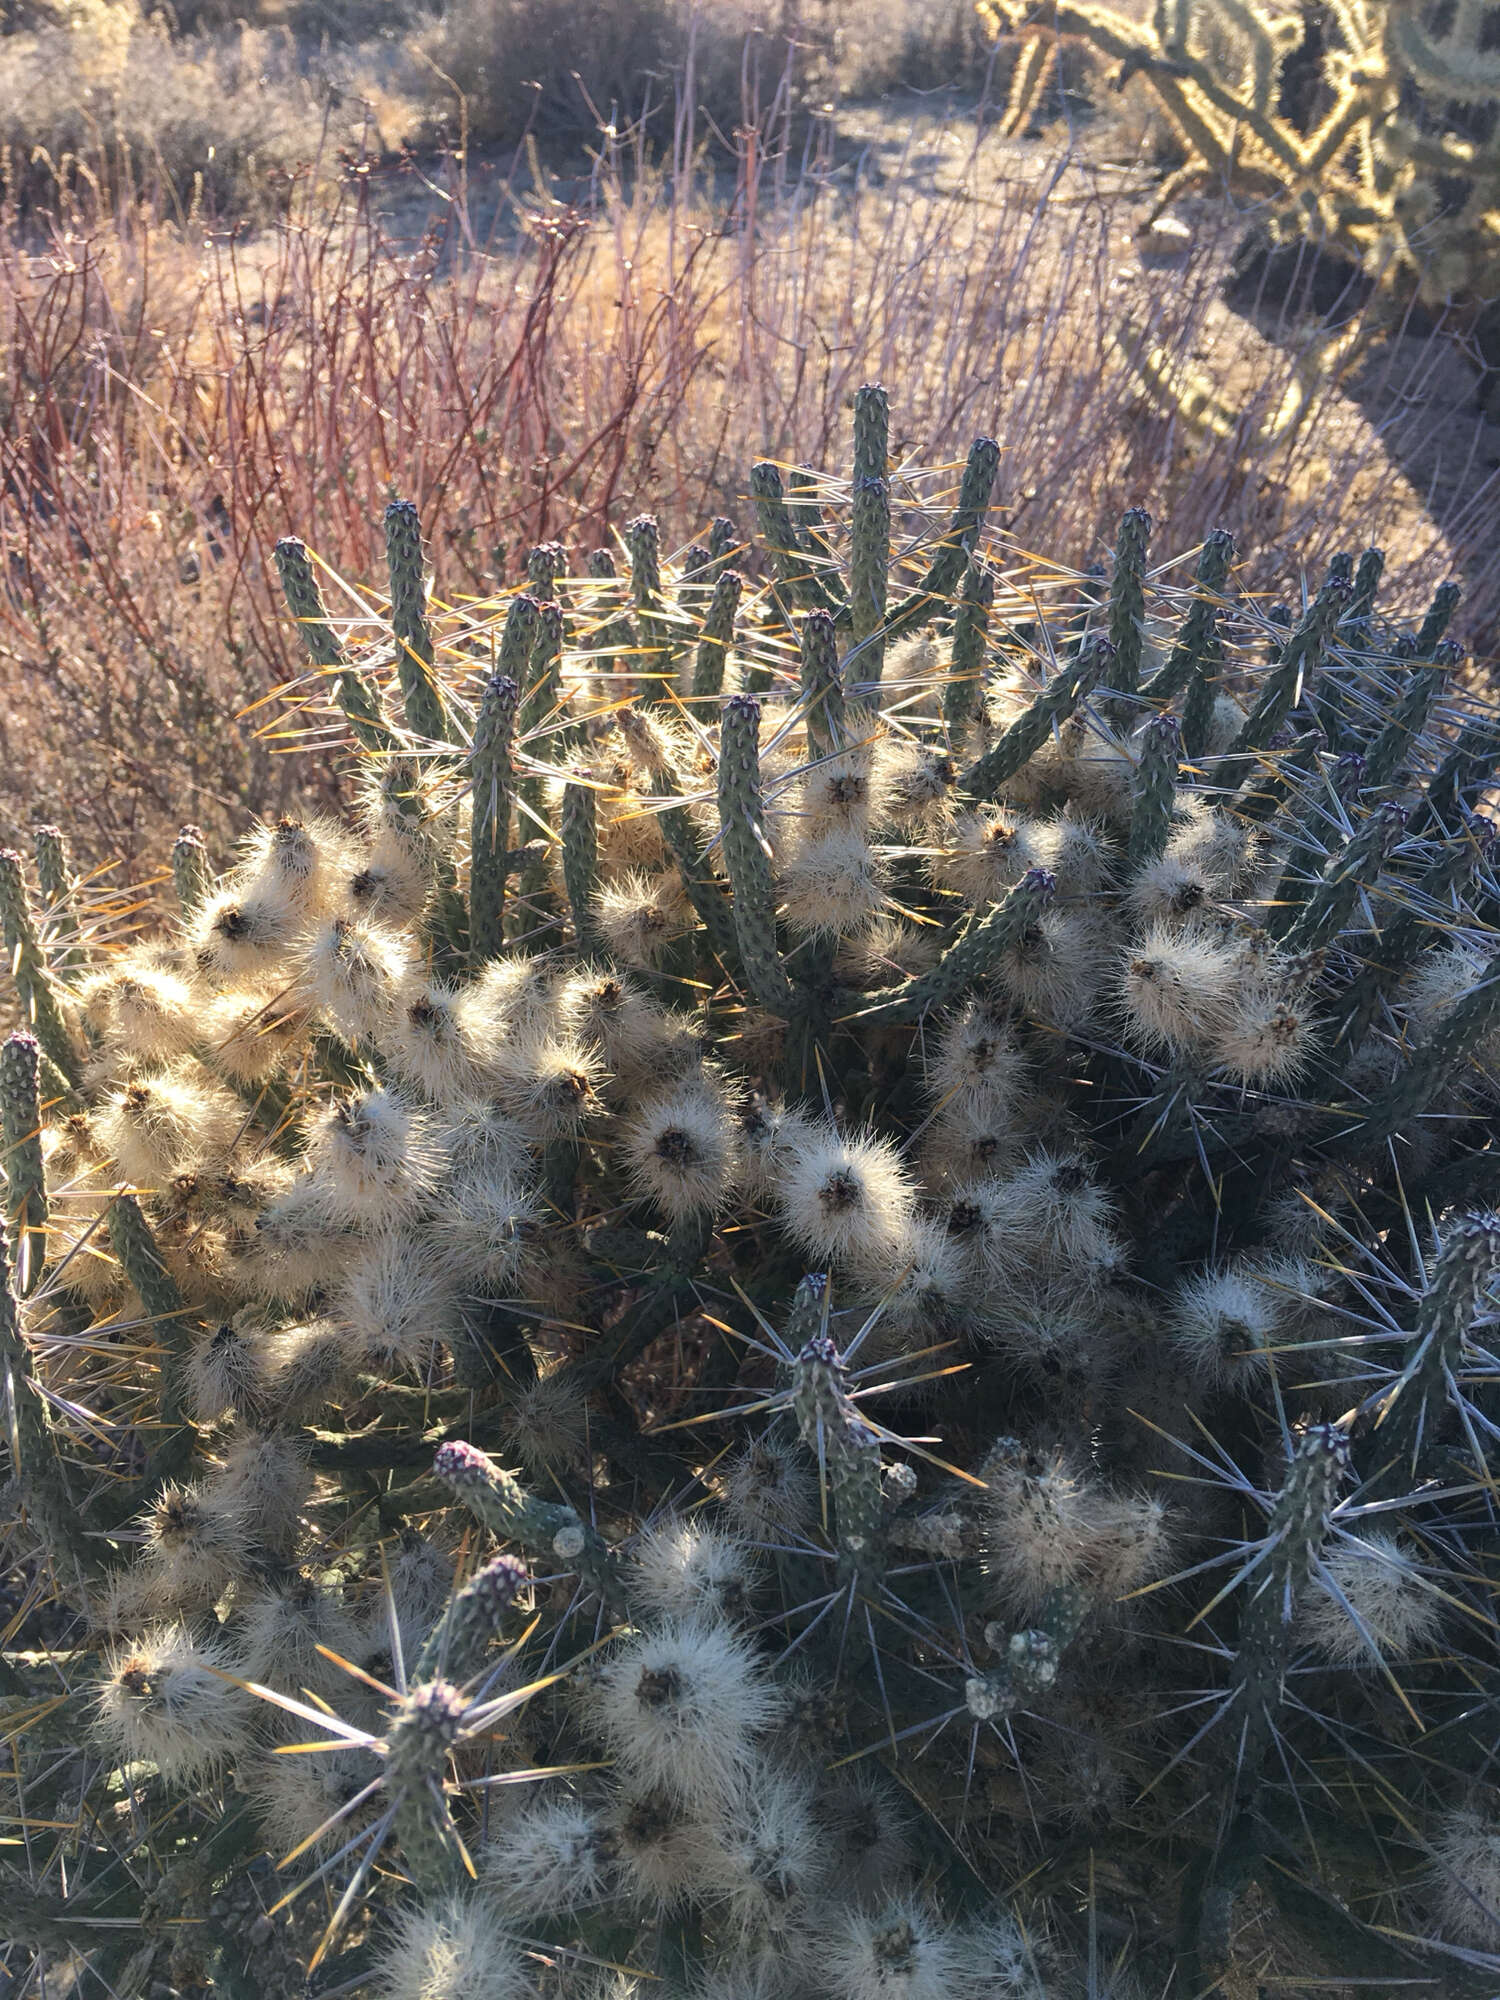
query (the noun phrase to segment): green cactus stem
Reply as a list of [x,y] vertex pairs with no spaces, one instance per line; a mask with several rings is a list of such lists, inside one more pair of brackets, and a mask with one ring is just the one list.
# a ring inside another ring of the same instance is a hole
[[419,514],[414,502],[397,498],[386,505],[384,521],[391,604],[390,623],[396,646],[396,664],[407,724],[415,736],[428,742],[443,742],[450,732],[434,667],[433,642],[427,612],[427,593]]
[[141,1302],[146,1318],[152,1322],[158,1353],[156,1368],[159,1416],[168,1436],[157,1456],[157,1472],[168,1477],[191,1451],[191,1439],[184,1427],[182,1367],[190,1348],[191,1316],[134,1193],[122,1190],[111,1203],[106,1217],[111,1248]]
[[1168,841],[1175,797],[1181,742],[1181,727],[1173,715],[1162,714],[1152,717],[1140,731],[1140,753],[1133,780],[1133,803],[1128,842],[1128,864],[1135,872],[1160,858]]
[[183,919],[190,919],[207,899],[212,888],[212,875],[205,841],[200,828],[191,824],[181,827],[172,849],[172,872],[174,889]]
[[1186,689],[1182,731],[1184,754],[1192,758],[1201,754],[1216,691],[1215,678],[1222,663],[1220,628],[1222,601],[1231,572],[1235,550],[1234,537],[1225,529],[1214,529],[1204,540],[1196,567],[1193,598],[1165,664],[1140,690],[1144,700],[1163,705]]
[[1401,808],[1387,801],[1377,808],[1342,849],[1329,860],[1318,883],[1285,933],[1284,944],[1289,952],[1313,951],[1329,944],[1348,923],[1361,896],[1373,888],[1405,826],[1406,815]]
[[564,881],[572,913],[578,950],[587,957],[602,956],[602,943],[597,922],[598,872],[596,791],[590,782],[569,782],[564,786],[561,811],[562,862]]
[[1028,762],[1055,728],[1068,719],[1098,684],[1107,681],[1113,669],[1113,647],[1101,634],[1090,637],[1076,658],[1064,664],[1048,685],[985,753],[960,776],[959,792],[980,801],[991,797]]
[[1145,637],[1145,609],[1144,582],[1152,518],[1144,508],[1131,507],[1122,517],[1114,555],[1109,601],[1108,635],[1116,656],[1114,683],[1121,692],[1134,693],[1139,685]]
[[1449,1427],[1463,1351],[1477,1316],[1485,1310],[1500,1269],[1500,1220],[1492,1213],[1465,1214],[1444,1224],[1439,1254],[1420,1302],[1416,1329],[1397,1383],[1382,1396],[1378,1421],[1364,1452],[1372,1466],[1371,1490],[1408,1492],[1428,1471]]
[[737,570],[725,569],[718,575],[700,634],[695,659],[691,693],[696,700],[708,700],[722,695],[727,658],[734,643],[736,618],[743,591],[743,578]]
[[1340,997],[1337,1009],[1329,1016],[1329,1045],[1358,1047],[1374,1021],[1382,998],[1431,942],[1441,912],[1448,907],[1454,890],[1468,881],[1482,853],[1478,844],[1457,837],[1442,844],[1434,860],[1410,888],[1410,909],[1382,924],[1367,961]]
[[959,498],[947,529],[942,533],[928,569],[913,593],[887,621],[886,638],[888,642],[941,613],[955,593],[978,543],[999,467],[999,446],[992,438],[980,437],[971,445],[961,483]]
[[349,660],[343,645],[332,630],[320,586],[305,544],[298,537],[284,537],[275,544],[273,555],[290,615],[299,624],[310,659],[319,669],[336,672],[336,697],[357,742],[367,750],[379,751],[388,748],[392,737],[376,689]]
[[3,1136],[7,1232],[14,1247],[15,1281],[19,1296],[27,1298],[38,1288],[46,1261],[48,1204],[42,1143],[40,1097],[40,1045],[24,1031],[11,1034],[0,1048],[0,1132]]
[[1089,1594],[1081,1585],[1064,1583],[1049,1591],[1032,1626],[1011,1633],[998,1623],[985,1627],[985,1642],[1001,1656],[1001,1666],[987,1674],[970,1676],[965,1683],[965,1706],[976,1721],[996,1722],[1035,1702],[1055,1685],[1065,1652],[1079,1632],[1090,1608]]
[[619,1607],[624,1597],[618,1556],[569,1504],[544,1500],[528,1492],[516,1479],[467,1442],[455,1441],[439,1446],[433,1465],[433,1472],[499,1540],[515,1543],[547,1566],[574,1571],[611,1607]]
[[1236,1798],[1243,1804],[1257,1788],[1267,1748],[1274,1735],[1291,1648],[1292,1623],[1299,1594],[1306,1585],[1314,1557],[1326,1534],[1329,1515],[1350,1462],[1347,1436],[1333,1424],[1312,1424],[1298,1440],[1254,1568],[1248,1577],[1232,1676]]
[[386,1785],[395,1803],[395,1828],[407,1870],[420,1893],[432,1896],[464,1879],[463,1845],[444,1795],[450,1756],[458,1741],[467,1704],[457,1689],[444,1679],[414,1683],[399,1699],[386,1729]]
[[481,1670],[489,1644],[499,1635],[505,1619],[529,1581],[525,1566],[513,1557],[501,1555],[490,1560],[449,1601],[445,1611],[424,1642],[411,1677],[415,1683],[441,1677],[462,1684]]
[[[850,1398],[846,1370],[834,1340],[821,1331],[802,1344],[793,1361],[791,1402],[802,1440],[814,1454],[825,1477],[832,1502],[841,1573],[867,1586],[878,1578],[884,1566],[883,1500],[880,1441]],[[817,1309],[820,1317],[829,1282],[825,1274],[809,1274],[799,1283],[793,1306],[793,1323]]]
[[[659,811],[658,823],[679,870],[686,893],[705,931],[707,944],[725,970],[738,975],[739,947],[734,913],[723,884],[713,869],[710,851],[688,807],[675,804]],[[659,741],[633,710],[619,711],[618,724],[636,752],[648,761],[654,788],[662,798],[680,798],[680,785],[668,757],[661,753]]]
[[470,949],[476,964],[501,956],[503,949],[503,931],[511,820],[511,798],[514,787],[513,742],[520,690],[514,677],[497,673],[485,683],[469,759],[471,795],[471,862],[469,912]]
[[60,1567],[88,1576],[100,1567],[100,1556],[83,1531],[81,1510],[72,1496],[49,1406],[39,1385],[23,1329],[12,1278],[10,1248],[5,1232],[0,1230],[0,1366],[10,1390],[6,1398],[13,1430],[9,1441],[13,1468],[20,1480],[23,1499]]
[[35,1034],[47,1056],[70,1085],[76,1088],[81,1076],[80,1061],[64,1018],[53,974],[39,939],[20,855],[11,850],[0,851],[0,931],[19,999],[23,1023]]
[[995,588],[994,572],[981,560],[973,560],[966,569],[954,621],[950,670],[943,687],[943,714],[950,746],[956,751],[962,748],[979,701]]
[[1346,610],[1351,594],[1349,584],[1331,578],[1322,588],[1286,641],[1277,647],[1277,658],[1264,678],[1261,695],[1214,771],[1214,782],[1224,790],[1236,790],[1244,781],[1255,753],[1268,747],[1303,691],[1313,681],[1336,623]]
[[853,483],[850,513],[850,609],[854,649],[853,673],[855,681],[877,686],[883,675],[885,647],[883,628],[887,614],[891,548],[891,517],[889,479],[889,396],[883,387],[869,383],[856,392],[854,407]]
[[47,935],[47,957],[58,977],[66,983],[76,979],[87,967],[87,953],[82,944],[77,890],[63,833],[55,825],[41,824],[33,829],[34,858],[43,905],[42,919]]
[[1032,869],[998,902],[973,921],[929,971],[897,986],[876,991],[844,1018],[869,1023],[915,1022],[930,1011],[954,1004],[974,985],[994,973],[1006,954],[1023,941],[1053,900],[1056,882],[1048,870]]
[[849,734],[843,685],[840,675],[834,624],[829,614],[815,611],[802,620],[800,658],[801,686],[809,748],[813,759],[822,759],[848,746]]
[[1430,606],[1417,633],[1415,643],[1415,659],[1422,661],[1431,660],[1439,643],[1444,637],[1462,597],[1461,586],[1452,580],[1438,586]]
[[1368,620],[1373,612],[1375,600],[1383,574],[1386,560],[1384,551],[1372,545],[1362,552],[1354,573],[1352,595],[1345,619],[1349,622]]
[[1364,785],[1372,790],[1386,786],[1394,780],[1401,765],[1421,738],[1435,704],[1441,695],[1446,679],[1446,670],[1443,666],[1430,664],[1416,667],[1412,671],[1396,707],[1378,736],[1365,753]]
[[758,461],[751,469],[751,493],[755,502],[762,540],[771,558],[773,573],[784,597],[786,614],[798,609],[837,612],[838,602],[824,584],[797,528],[786,500],[780,470],[770,461]]
[[776,901],[760,788],[759,740],[760,702],[755,696],[744,694],[727,697],[722,710],[718,795],[724,859],[732,890],[735,933],[747,984],[756,1002],[768,1011],[789,1019],[797,1003],[778,948],[775,917]]
[[567,555],[564,546],[557,542],[544,542],[532,547],[527,558],[527,586],[529,593],[539,600],[557,600],[557,581],[566,573]]
[[1353,1120],[1335,1149],[1344,1153],[1356,1146],[1362,1150],[1375,1142],[1403,1132],[1428,1109],[1439,1092],[1460,1079],[1475,1049],[1500,1022],[1500,959],[1492,958],[1483,975],[1417,1044],[1395,1081],[1361,1110],[1349,1107]]

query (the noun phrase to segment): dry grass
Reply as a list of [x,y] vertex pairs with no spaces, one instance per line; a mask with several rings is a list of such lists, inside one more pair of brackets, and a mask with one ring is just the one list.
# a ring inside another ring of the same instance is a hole
[[[418,500],[431,536],[437,590],[450,596],[516,580],[531,541],[556,536],[583,552],[644,506],[683,544],[718,510],[744,515],[747,463],[757,454],[842,467],[854,388],[875,376],[891,385],[903,455],[952,462],[981,430],[1004,446],[999,517],[1019,546],[1081,565],[1100,555],[1125,504],[1151,506],[1161,552],[1190,550],[1215,522],[1233,527],[1248,553],[1247,582],[1287,594],[1333,550],[1380,540],[1413,593],[1459,567],[1469,579],[1473,634],[1500,603],[1489,445],[1465,409],[1466,376],[1441,342],[1392,341],[1365,368],[1357,401],[1325,384],[1298,430],[1272,451],[1246,455],[1243,437],[1282,397],[1300,351],[1294,327],[1270,343],[1221,303],[1224,249],[1205,216],[1194,245],[1167,268],[1142,264],[1121,173],[951,125],[870,120],[794,153],[774,120],[741,132],[732,178],[704,173],[686,147],[659,173],[606,145],[591,180],[563,194],[526,196],[456,167],[439,190],[353,168],[332,208],[299,191],[287,222],[250,240],[153,224],[134,209],[34,240],[15,219],[0,234],[0,669],[8,818],[23,825],[36,805],[85,830],[92,854],[135,857],[184,817],[226,829],[309,781],[228,719],[297,669],[268,558],[279,533],[301,532],[339,574],[366,579],[379,571],[378,512],[393,487]],[[1113,334],[1126,312],[1178,355],[1198,354],[1242,401],[1244,434],[1199,444],[1146,403]]]

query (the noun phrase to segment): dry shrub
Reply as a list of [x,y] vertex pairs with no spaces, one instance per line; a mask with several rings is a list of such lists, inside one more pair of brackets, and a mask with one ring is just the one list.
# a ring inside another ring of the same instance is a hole
[[[378,512],[392,487],[418,501],[431,537],[437,592],[450,596],[516,580],[531,542],[558,536],[581,557],[642,507],[659,511],[669,540],[685,544],[719,510],[748,519],[742,469],[755,451],[843,465],[851,394],[864,379],[887,380],[903,422],[897,456],[956,465],[975,433],[992,432],[1004,448],[996,516],[1019,547],[1079,567],[1103,554],[1127,503],[1151,506],[1159,551],[1190,551],[1214,523],[1230,526],[1252,556],[1244,581],[1286,592],[1294,562],[1381,541],[1413,594],[1463,565],[1475,634],[1500,603],[1494,475],[1441,442],[1434,397],[1449,350],[1429,342],[1391,343],[1355,403],[1324,384],[1295,432],[1257,455],[1244,440],[1283,395],[1301,349],[1267,343],[1221,303],[1224,250],[1207,232],[1170,271],[1142,267],[1128,209],[1084,166],[936,123],[910,136],[908,155],[937,165],[881,182],[815,149],[796,164],[755,132],[742,134],[733,188],[622,170],[610,146],[579,204],[505,199],[489,221],[458,178],[434,230],[380,220],[398,190],[355,172],[335,213],[300,205],[289,223],[250,241],[189,236],[128,220],[30,246],[14,228],[0,235],[0,723],[9,812],[24,826],[34,801],[86,828],[94,853],[133,855],[185,816],[225,828],[250,800],[273,809],[290,770],[231,716],[303,666],[279,605],[268,552],[278,534],[300,532],[339,576],[379,574]],[[1201,444],[1146,404],[1112,333],[1127,311],[1165,346],[1209,370],[1245,414],[1239,436]],[[1428,453],[1418,493],[1400,469],[1417,436]]]
[[684,0],[450,0],[417,44],[432,70],[428,96],[431,117],[443,128],[453,124],[456,100],[461,98],[469,139],[483,145],[515,146],[527,132],[547,144],[593,145],[601,121],[641,124],[655,137],[672,136],[675,110],[685,94],[720,143],[746,118],[756,122],[775,106],[800,121],[839,98],[866,97],[900,87],[926,89],[982,83],[992,60],[970,0]]
[[[173,36],[168,15],[145,12],[139,0],[70,0],[28,31],[0,37],[0,135],[7,200],[22,210],[84,203],[97,210],[142,200],[169,214],[261,218],[285,206],[289,177],[320,159],[331,172],[341,146],[398,143],[405,129],[400,104],[381,80],[395,59],[380,43],[339,55],[307,53],[288,30],[243,26],[231,33]],[[372,119],[395,111],[390,131],[372,131]]]

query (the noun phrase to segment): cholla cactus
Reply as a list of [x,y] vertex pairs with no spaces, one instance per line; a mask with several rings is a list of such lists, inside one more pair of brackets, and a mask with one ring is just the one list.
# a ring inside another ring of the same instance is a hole
[[[1063,4],[978,0],[977,11],[991,34],[1021,33],[1026,41],[1014,74],[1006,124],[1014,132],[1027,128],[1053,75],[1059,38],[1075,40],[1148,90],[1184,160],[1164,182],[1147,227],[1184,191],[1204,186],[1232,191],[1253,205],[1282,240],[1301,235],[1351,256],[1400,302],[1415,292],[1428,306],[1458,308],[1474,329],[1487,369],[1495,369],[1497,326],[1493,303],[1500,288],[1500,135],[1492,109],[1500,97],[1500,53],[1487,0],[1338,0],[1326,7],[1277,8],[1263,0],[1159,0],[1146,17],[1106,4]],[[1134,329],[1125,341],[1149,385],[1170,399],[1190,423],[1222,434],[1234,422],[1209,385],[1183,377]],[[1299,423],[1312,378],[1349,360],[1354,336],[1345,332],[1312,346],[1300,382],[1259,434],[1266,442]]]
[[[189,828],[172,858],[179,907],[128,945],[100,951],[56,836],[41,839],[43,921],[16,856],[0,879],[24,1025],[0,1051],[8,1250],[0,1292],[16,1603],[2,1699],[23,1839],[3,1862],[11,1970],[37,1964],[80,1990],[372,1991],[397,2000],[603,1991],[895,2000],[1092,1993],[1099,1918],[1130,1945],[1142,1991],[1210,1982],[1252,1875],[1296,1938],[1295,1975],[1435,1981],[1493,1941],[1488,1876],[1464,1899],[1453,1860],[1492,1839],[1470,1784],[1493,1737],[1492,1500],[1499,900],[1483,800],[1500,758],[1500,728],[1458,675],[1448,592],[1416,626],[1381,609],[1379,555],[1346,560],[1281,623],[1236,594],[1230,538],[1210,533],[1187,586],[1154,567],[1146,513],[1127,515],[1111,570],[1040,576],[983,525],[994,447],[977,442],[948,512],[892,517],[883,390],[859,394],[848,537],[816,475],[755,468],[765,562],[723,523],[679,562],[650,517],[629,526],[630,577],[539,548],[521,590],[449,615],[429,603],[414,511],[389,512],[393,648],[339,637],[300,543],[278,551],[288,597],[352,750],[355,818],[257,827],[220,875]],[[1078,1839],[1112,1859],[1079,1916]]]

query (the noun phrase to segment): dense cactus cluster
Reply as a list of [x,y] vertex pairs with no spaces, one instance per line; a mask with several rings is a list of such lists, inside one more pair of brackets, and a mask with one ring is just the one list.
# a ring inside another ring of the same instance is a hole
[[1500,906],[1485,795],[1500,759],[1500,717],[1467,689],[1448,587],[1412,622],[1385,610],[1374,548],[1269,606],[1239,593],[1227,534],[1167,562],[1134,508],[1100,571],[1042,567],[986,528],[997,449],[981,438],[959,474],[892,476],[885,391],[855,398],[853,482],[756,464],[752,540],[725,521],[675,556],[646,516],[610,552],[538,546],[517,589],[447,610],[430,600],[415,509],[388,509],[388,637],[328,607],[309,551],[284,541],[276,561],[313,662],[277,729],[349,745],[351,819],[261,825],[222,874],[189,827],[171,856],[176,912],[90,900],[54,828],[0,863],[0,917],[24,1023],[0,1050],[8,1257],[0,1298],[11,1468],[5,1968],[17,1993],[374,1993],[398,2000],[661,1993],[670,2000],[930,2000],[1208,1990],[1247,1952],[1261,1974],[1490,1992],[1500,1953],[1500,1827],[1488,1778],[1495,1731],[1493,1428]]

